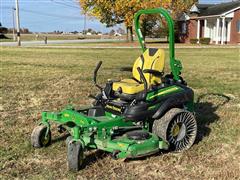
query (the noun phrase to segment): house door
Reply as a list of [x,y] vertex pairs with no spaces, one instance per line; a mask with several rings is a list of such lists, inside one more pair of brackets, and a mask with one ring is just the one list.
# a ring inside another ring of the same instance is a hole
[[214,29],[213,31],[214,25],[211,23],[210,22],[208,26],[209,34],[209,38],[211,39],[211,43],[213,41],[214,37]]
[[211,39],[211,41],[212,43],[215,39],[214,40],[215,36],[214,32],[215,28],[214,30],[215,26],[215,23],[214,25],[215,21],[212,19],[208,19],[207,21],[207,25],[206,32],[207,30],[205,38],[206,37],[207,37]]

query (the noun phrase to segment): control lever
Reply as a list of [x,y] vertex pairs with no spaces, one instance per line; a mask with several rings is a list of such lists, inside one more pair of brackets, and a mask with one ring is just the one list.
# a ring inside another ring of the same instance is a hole
[[102,91],[102,87],[97,84],[97,73],[100,68],[102,64],[102,61],[99,61],[94,71],[93,82],[94,80],[94,85]]

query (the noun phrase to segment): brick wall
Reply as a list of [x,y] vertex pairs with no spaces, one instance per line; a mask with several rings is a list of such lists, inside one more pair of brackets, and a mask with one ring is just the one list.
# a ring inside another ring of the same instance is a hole
[[236,10],[234,13],[234,17],[231,22],[231,31],[230,42],[228,43],[232,44],[235,44],[240,43],[240,33],[238,32],[237,31],[237,23],[239,19],[240,21],[240,9]]
[[[193,19],[189,19],[191,20],[187,21],[187,34],[181,34],[180,32],[179,36],[180,42],[185,43],[189,43],[191,38],[192,39],[193,39],[197,37],[197,20]],[[230,42],[227,43],[230,44],[236,44],[240,43],[240,32],[237,31],[237,23],[239,19],[240,21],[240,9],[239,9],[234,12],[234,17],[231,22]],[[204,37],[204,20],[201,20],[200,23],[200,37]],[[179,26],[178,26],[181,31],[181,23],[183,22],[179,22]],[[213,43],[215,43],[214,40]]]
[[[195,20],[191,20],[187,21],[187,34],[181,34],[181,32],[179,36],[180,42],[184,43],[188,43],[191,41],[189,40],[197,37],[197,21]],[[179,22],[179,26],[178,26],[180,29],[181,31],[181,24],[184,22]]]
[[188,41],[186,42],[190,42],[190,38],[191,39],[197,38],[197,20],[189,20],[188,27],[188,33],[189,31],[188,36]]

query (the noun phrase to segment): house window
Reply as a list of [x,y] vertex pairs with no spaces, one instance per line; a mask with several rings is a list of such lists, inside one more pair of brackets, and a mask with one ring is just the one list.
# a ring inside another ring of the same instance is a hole
[[237,23],[237,32],[239,32],[240,34],[240,20],[238,20]]
[[186,34],[187,32],[187,26],[186,22],[183,22],[182,25],[181,29],[182,33],[182,34]]

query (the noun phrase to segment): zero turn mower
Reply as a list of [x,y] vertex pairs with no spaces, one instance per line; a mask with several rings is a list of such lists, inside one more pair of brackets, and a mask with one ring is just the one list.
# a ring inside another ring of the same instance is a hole
[[[135,158],[150,155],[158,152],[161,150],[168,150],[180,152],[188,149],[192,146],[195,140],[197,132],[197,125],[193,111],[193,101],[194,95],[193,90],[187,87],[186,83],[180,75],[182,68],[181,62],[175,59],[174,38],[174,23],[168,12],[164,8],[141,10],[136,13],[134,18],[135,24],[135,28],[143,53],[136,60],[132,69],[132,77],[118,81],[109,80],[104,87],[99,86],[96,80],[98,70],[103,62],[99,62],[94,72],[94,84],[100,89],[100,93],[96,96],[90,96],[95,99],[95,103],[87,108],[77,109],[73,107],[69,107],[59,112],[42,112],[42,119],[39,125],[33,131],[31,137],[31,143],[36,148],[48,146],[51,142],[51,138],[50,123],[59,123],[59,130],[66,130],[71,134],[67,139],[67,158],[69,170],[77,171],[83,168],[84,160],[84,152],[90,149],[98,149],[112,153],[113,158]],[[169,56],[171,73],[166,75],[163,73],[165,56],[164,50],[160,49],[146,48],[144,40],[141,32],[139,19],[142,14],[155,14],[157,13],[164,17],[168,23],[169,33]]]

